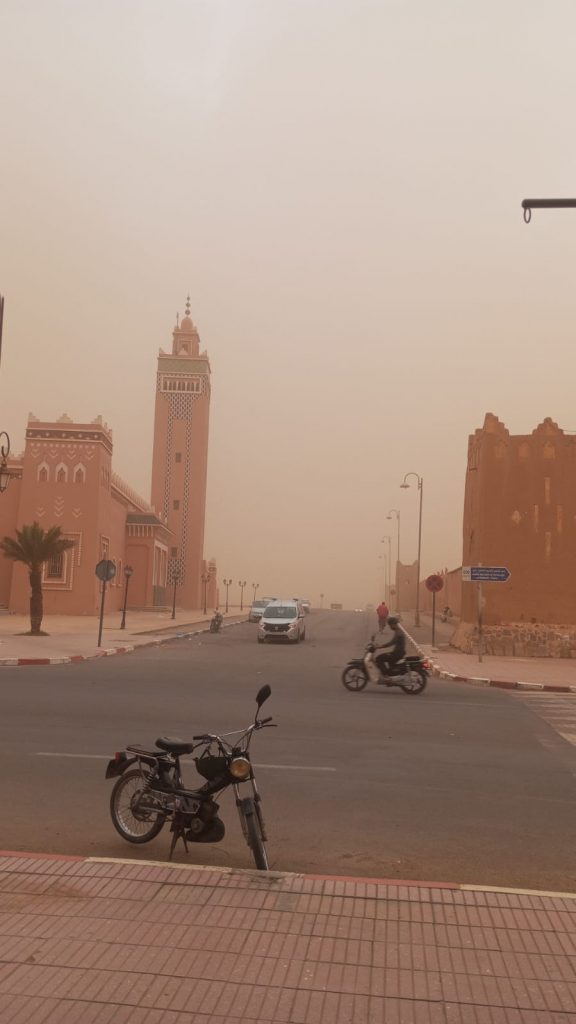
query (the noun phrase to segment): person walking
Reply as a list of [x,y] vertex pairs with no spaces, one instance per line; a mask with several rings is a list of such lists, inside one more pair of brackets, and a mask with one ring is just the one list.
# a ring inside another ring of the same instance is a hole
[[378,619],[378,628],[381,633],[385,628],[388,620],[389,614],[389,609],[385,601],[383,600],[378,606],[376,610],[377,615]]

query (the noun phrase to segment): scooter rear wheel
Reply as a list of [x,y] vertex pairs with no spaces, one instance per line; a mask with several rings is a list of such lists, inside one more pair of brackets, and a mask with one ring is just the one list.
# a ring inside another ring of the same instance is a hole
[[401,689],[407,694],[412,695],[416,695],[422,692],[425,688],[427,684],[427,673],[422,669],[412,669],[408,674],[409,678],[409,682],[401,684]]
[[348,690],[356,692],[363,690],[366,686],[368,682],[368,678],[362,668],[356,667],[349,667],[342,673],[342,683]]

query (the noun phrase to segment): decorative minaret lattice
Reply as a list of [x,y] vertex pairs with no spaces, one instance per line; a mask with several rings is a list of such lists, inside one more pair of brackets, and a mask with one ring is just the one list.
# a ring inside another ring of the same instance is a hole
[[206,352],[201,352],[199,335],[190,315],[190,299],[188,295],[184,319],[173,330],[172,353],[159,352],[156,391],[151,499],[156,512],[167,524],[172,533],[168,566],[168,585],[177,583],[177,601],[181,607],[191,609],[200,607],[206,492],[210,395],[210,365]]

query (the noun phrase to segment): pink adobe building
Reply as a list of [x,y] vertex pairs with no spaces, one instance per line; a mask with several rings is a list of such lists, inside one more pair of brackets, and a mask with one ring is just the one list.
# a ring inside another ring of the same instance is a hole
[[[173,580],[176,573],[178,607],[190,609],[200,608],[206,584],[207,604],[214,608],[217,596],[216,565],[203,559],[210,391],[210,368],[206,353],[199,354],[199,336],[189,316],[189,303],[182,324],[174,329],[172,354],[159,353],[158,364],[152,474],[152,505],[142,498],[112,470],[112,433],[100,417],[89,423],[75,423],[65,414],[56,421],[41,421],[29,414],[24,453],[8,462],[12,473],[17,474],[0,500],[0,536],[15,536],[15,529],[36,521],[46,529],[59,524],[64,535],[74,541],[74,548],[43,567],[44,608],[46,614],[97,614],[100,602],[100,586],[94,567],[103,557],[114,561],[118,573],[108,588],[107,610],[121,609],[124,598],[124,567],[129,564],[134,570],[129,583],[129,608],[158,609],[171,605]],[[0,606],[16,612],[28,612],[30,591],[27,568],[0,557]]]
[[[548,417],[528,435],[512,435],[497,417],[488,412],[483,426],[469,438],[463,529],[463,565],[507,566],[512,574],[509,583],[485,585],[485,625],[497,624],[504,621],[576,624],[576,602],[574,581],[576,577],[576,437],[566,433]],[[474,623],[477,613],[477,596],[473,585],[463,584],[462,619]]]

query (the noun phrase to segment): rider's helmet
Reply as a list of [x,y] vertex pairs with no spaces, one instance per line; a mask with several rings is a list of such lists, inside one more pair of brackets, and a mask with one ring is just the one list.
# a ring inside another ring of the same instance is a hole
[[393,616],[388,618],[388,624],[390,627],[394,627],[398,625],[400,621],[399,618]]

